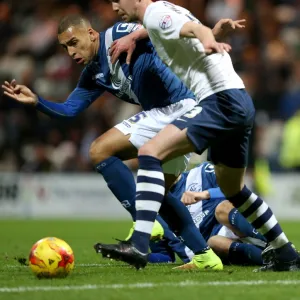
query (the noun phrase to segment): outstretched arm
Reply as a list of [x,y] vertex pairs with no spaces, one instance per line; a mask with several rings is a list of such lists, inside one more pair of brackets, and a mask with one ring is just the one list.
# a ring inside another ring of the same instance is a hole
[[36,94],[32,92],[29,88],[24,85],[18,85],[14,79],[11,83],[6,81],[2,86],[5,95],[21,103],[34,106],[38,110],[46,114],[51,117],[58,118],[67,118],[74,117],[85,109],[96,99],[101,95],[102,91],[100,90],[88,90],[81,88],[77,87],[70,95],[66,101],[62,103],[55,103],[44,99],[40,97]]
[[184,24],[180,31],[180,37],[185,38],[197,38],[203,45],[204,49],[207,54],[216,53],[223,53],[224,51],[228,52],[231,50],[231,46],[225,43],[218,43],[216,40],[212,30],[202,24],[201,24],[191,21]]

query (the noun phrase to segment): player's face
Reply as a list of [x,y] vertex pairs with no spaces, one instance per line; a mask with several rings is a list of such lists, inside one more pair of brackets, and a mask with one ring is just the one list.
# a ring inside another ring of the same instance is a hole
[[137,4],[138,0],[110,0],[112,1],[113,9],[115,12],[117,9],[118,14],[122,17],[123,21],[129,22],[138,20],[137,14],[136,12]]
[[61,44],[68,53],[70,57],[76,61],[76,63],[85,65],[89,63],[93,58],[95,54],[95,38],[93,30],[89,28],[75,27],[72,26],[64,32],[58,36],[59,43]]
[[121,17],[124,22],[129,22],[130,20],[129,16],[127,15],[123,9],[121,9],[119,3],[115,2],[110,2],[112,3],[112,7],[113,11],[114,11]]

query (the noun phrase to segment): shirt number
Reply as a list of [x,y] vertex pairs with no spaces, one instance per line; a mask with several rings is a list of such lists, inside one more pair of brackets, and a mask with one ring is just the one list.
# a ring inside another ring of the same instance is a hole
[[192,110],[185,114],[183,116],[187,118],[191,119],[195,117],[199,114],[200,114],[203,108],[199,106],[197,106],[192,109]]

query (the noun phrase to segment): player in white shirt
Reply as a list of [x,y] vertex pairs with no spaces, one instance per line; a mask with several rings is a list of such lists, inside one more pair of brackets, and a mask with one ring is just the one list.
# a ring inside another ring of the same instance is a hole
[[213,94],[228,89],[241,89],[245,88],[243,82],[234,70],[230,56],[225,50],[223,53],[212,55],[207,55],[204,46],[198,39],[184,38],[180,39],[180,33],[183,26],[187,21],[199,25],[199,21],[187,10],[164,1],[160,1],[155,4],[148,7],[145,13],[144,20],[144,25],[147,29],[151,40],[159,56],[188,87],[193,91],[200,101]]
[[[186,153],[193,152],[201,153],[209,148],[210,159],[214,162],[218,184],[226,197],[243,215],[266,239],[275,250],[273,260],[260,270],[265,271],[291,271],[300,270],[300,258],[285,235],[268,205],[259,197],[250,191],[244,184],[244,176],[247,163],[249,137],[253,126],[255,111],[251,98],[246,92],[242,81],[234,71],[230,57],[227,53],[230,49],[229,45],[216,42],[211,29],[203,25],[186,9],[165,1],[159,1],[154,3],[150,0],[115,0],[124,13],[127,20],[137,20],[143,23],[147,32],[143,29],[130,37],[130,44],[132,49],[135,40],[145,38],[148,34],[160,58],[168,65],[175,74],[179,76],[196,95],[200,102],[194,109],[182,116],[166,127],[155,137],[139,149],[139,164],[136,207],[137,211],[137,217],[136,226],[130,244],[103,245],[103,249],[108,248],[112,258],[123,260],[133,265],[143,265],[141,261],[146,261],[146,253],[154,220],[164,198],[164,179],[161,167],[162,162]],[[201,269],[213,269],[216,262],[213,254],[207,248],[190,263]],[[112,46],[112,51],[119,51],[117,43]]]

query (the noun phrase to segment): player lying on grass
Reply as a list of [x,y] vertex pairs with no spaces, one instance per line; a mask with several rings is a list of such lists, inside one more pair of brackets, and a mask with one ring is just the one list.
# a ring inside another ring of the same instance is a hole
[[[261,254],[266,245],[265,238],[255,230],[249,222],[227,201],[217,185],[213,166],[206,162],[179,176],[166,197],[168,203],[181,201],[187,206],[196,227],[201,233],[211,248],[221,257],[224,262],[246,265],[247,264],[258,265],[262,265],[262,258]],[[175,262],[175,253],[180,257],[183,262],[188,263],[193,256],[193,252],[185,245],[183,239],[177,237],[174,233],[178,235],[178,229],[176,220],[173,214],[170,214],[170,207],[167,205],[163,205],[157,218],[158,223],[155,224],[152,233],[152,238],[149,245],[151,253],[148,256],[148,261],[152,263]],[[133,198],[126,208],[130,206],[135,207],[135,202]],[[133,230],[132,228],[129,235],[126,240],[130,239]],[[103,255],[105,258],[105,251]],[[195,265],[188,265],[192,267]]]
[[[195,168],[187,172],[182,173],[167,195],[174,201],[181,201],[186,204],[195,224],[211,248],[221,257],[223,262],[228,263],[246,265],[262,265],[262,252],[266,245],[266,241],[264,237],[256,231],[253,227],[233,206],[225,197],[221,192],[217,185],[213,166],[208,163],[203,163]],[[161,223],[164,230],[164,236],[162,241],[154,242],[150,241],[150,249],[152,253],[148,256],[149,262],[174,261],[174,256],[171,252],[175,252],[184,262],[188,261],[193,253],[186,247],[182,243],[178,238],[174,236],[165,222]],[[172,218],[167,211],[160,211],[162,219],[166,220],[175,233],[177,232],[176,223],[172,223]],[[153,233],[154,237],[158,235],[156,226]]]
[[[122,161],[136,157],[138,149],[164,127],[194,107],[196,103],[194,95],[186,87],[162,62],[157,55],[148,39],[138,43],[135,53],[132,57],[130,66],[126,64],[125,57],[120,57],[113,65],[110,59],[109,50],[113,42],[119,38],[128,35],[140,26],[136,24],[118,23],[104,32],[98,33],[91,26],[90,22],[85,17],[71,15],[64,18],[60,23],[58,29],[58,38],[59,42],[76,62],[86,66],[83,70],[77,86],[65,102],[61,103],[50,102],[35,94],[25,86],[19,85],[14,81],[10,83],[6,82],[3,86],[6,95],[20,102],[33,105],[39,110],[52,117],[61,118],[74,117],[84,110],[102,94],[106,91],[129,103],[140,105],[144,111],[117,125],[94,141],[90,149],[90,157],[98,173],[102,174],[109,187],[119,201],[125,205],[127,200],[135,197],[135,184],[133,174]],[[173,182],[178,174],[185,168],[185,160],[181,157],[164,164],[164,171],[166,178]],[[196,231],[191,236],[189,230],[184,229],[182,233],[186,238],[186,242],[196,254],[200,251],[202,236]],[[187,228],[192,221],[185,207],[181,204],[173,204],[178,206],[172,211],[182,222],[182,228]],[[195,243],[198,239],[200,243]]]

